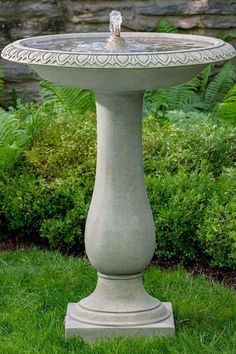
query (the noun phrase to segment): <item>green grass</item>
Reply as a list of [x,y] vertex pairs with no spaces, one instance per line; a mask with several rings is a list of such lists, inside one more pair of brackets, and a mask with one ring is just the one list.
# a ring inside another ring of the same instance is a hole
[[53,354],[78,353],[82,354],[97,353],[117,354],[128,353],[132,354],[141,353],[150,354],[154,353],[207,354],[215,354],[219,353],[230,354],[236,353],[236,296],[233,291],[219,284],[208,281],[201,276],[193,277],[181,269],[162,272],[154,267],[149,268],[145,273],[144,279],[146,288],[150,294],[157,297],[161,300],[167,300],[173,303],[176,326],[176,336],[167,338],[133,339],[119,338],[90,345],[86,344],[78,338],[65,341],[63,322],[68,302],[75,302],[87,295],[94,289],[96,282],[96,274],[89,264],[87,260],[64,257],[57,253],[41,251],[34,249],[1,254],[0,262],[0,354],[15,354],[34,353]]

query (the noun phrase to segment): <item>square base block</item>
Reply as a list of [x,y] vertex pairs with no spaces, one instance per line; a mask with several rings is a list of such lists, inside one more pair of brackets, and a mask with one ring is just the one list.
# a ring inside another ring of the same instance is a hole
[[164,306],[171,311],[171,316],[166,320],[159,322],[143,326],[123,327],[115,327],[97,326],[76,321],[69,316],[69,312],[73,312],[73,308],[75,307],[76,303],[72,303],[68,304],[66,317],[65,320],[65,338],[68,338],[72,336],[80,336],[84,341],[92,343],[98,340],[104,340],[109,338],[118,336],[133,337],[140,337],[161,336],[174,335],[175,329],[172,307],[171,302],[163,302]]

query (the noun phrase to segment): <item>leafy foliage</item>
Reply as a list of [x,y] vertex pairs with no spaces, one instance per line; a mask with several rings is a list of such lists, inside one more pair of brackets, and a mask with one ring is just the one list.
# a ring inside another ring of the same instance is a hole
[[185,262],[193,261],[202,253],[196,236],[196,232],[203,219],[203,211],[213,187],[213,178],[211,174],[203,170],[199,173],[195,171],[188,173],[184,170],[180,169],[177,173],[173,175],[166,172],[164,176],[156,177],[147,176],[146,181],[147,189],[154,217],[157,241],[156,253],[157,257]]
[[198,239],[200,240],[201,246],[207,256],[211,258],[211,264],[215,266],[228,266],[230,267],[234,265],[236,261],[236,197],[235,193],[236,187],[236,170],[232,168],[227,170],[222,174],[217,182],[216,189],[212,195],[204,212],[204,217],[198,232]]
[[1,66],[0,67],[0,97],[1,97],[3,88],[4,80],[3,82],[4,75],[3,74],[3,70]]
[[216,114],[216,116],[219,120],[220,119],[236,124],[236,83],[229,91],[225,97],[222,103],[220,104]]
[[181,110],[184,106],[187,111],[189,106],[193,105],[197,100],[196,91],[198,87],[198,79],[196,78],[191,81],[180,85],[164,89],[155,90],[147,91],[145,95],[145,99],[144,114],[146,115],[150,113],[155,115],[153,116],[165,117],[165,113],[170,110]]
[[84,229],[85,219],[92,192],[96,158],[95,145],[96,128],[94,116],[88,116],[84,121],[83,116],[68,117],[68,114],[61,114],[55,121],[51,109],[47,118],[51,123],[44,124],[42,133],[31,149],[24,151],[24,159],[19,168],[20,174],[13,177],[14,171],[9,175],[6,183],[2,187],[2,198],[3,204],[1,208],[11,230],[15,230],[19,233],[24,232],[25,235],[34,233],[48,239],[52,247],[65,248],[70,248],[77,243],[79,249],[83,250],[83,240],[82,236]]
[[17,121],[13,114],[6,112],[0,108],[0,171],[7,169],[14,164],[18,157],[20,153],[22,147],[25,141],[25,137],[22,133],[22,131],[17,125]]
[[52,103],[57,110],[64,109],[72,114],[75,110],[83,114],[89,110],[95,111],[95,100],[92,91],[74,88],[68,87],[58,86],[52,83],[45,81],[41,81],[41,95],[43,102],[47,104]]
[[[236,211],[236,205],[224,197],[228,195],[233,195],[234,183],[230,183],[235,177],[227,172],[235,162],[236,151],[235,140],[236,130],[230,126],[219,126],[209,117],[202,116],[197,119],[185,119],[189,124],[176,125],[171,123],[160,126],[157,120],[153,118],[146,119],[144,126],[144,164],[148,194],[152,209],[156,228],[157,246],[156,255],[166,259],[186,262],[198,259],[202,259],[215,265],[222,266],[236,267],[236,256],[233,252],[235,241],[232,236],[226,236],[233,231],[234,224],[228,221]],[[207,223],[207,219],[210,214],[214,215],[218,208],[229,208],[228,215],[221,226],[223,236],[222,247],[217,248],[217,237],[220,237],[216,228],[213,235],[212,227],[213,223]],[[215,205],[211,210],[211,201],[217,197]],[[218,253],[221,248],[222,254]]]
[[190,124],[182,124],[181,126],[172,123],[161,126],[155,118],[150,117],[144,121],[143,134],[143,143],[144,149],[143,153],[145,174],[155,177],[163,176],[166,172],[174,174],[180,169],[183,169],[189,173],[195,171],[199,172],[203,170],[212,173],[216,179],[220,176],[225,168],[230,168],[234,164],[236,159],[235,130],[232,126],[225,125],[221,126],[216,124],[215,120],[210,116],[203,115],[193,120],[188,118],[184,119]]
[[232,31],[230,32],[226,34],[225,34],[221,37],[223,41],[230,42],[231,42],[231,41],[236,39],[236,31]]
[[160,119],[168,120],[168,112],[174,110],[179,110],[188,113],[193,111],[198,112],[210,112],[214,113],[225,96],[234,84],[236,79],[235,66],[230,63],[226,63],[215,76],[213,73],[214,66],[210,65],[205,68],[199,76],[188,82],[177,86],[163,89],[147,91],[145,95],[144,108],[144,116],[151,114]]
[[214,64],[210,64],[205,68],[204,68],[198,78],[199,78],[199,84],[198,89],[199,95],[202,101],[204,99],[206,90],[212,76],[213,76],[213,72],[215,67]]
[[[147,91],[145,95],[144,106],[144,116],[151,114],[163,122],[170,120],[173,114],[168,112],[174,111],[175,117],[179,116],[192,117],[192,112],[210,112],[215,113],[219,105],[227,93],[236,82],[236,77],[235,66],[228,61],[216,74],[215,65],[211,64],[206,67],[199,76],[188,82],[177,86],[163,89]],[[175,25],[172,24],[164,19],[158,21],[155,30],[158,32],[177,33],[178,31]],[[229,41],[235,38],[235,33],[233,32],[228,34],[228,36],[224,36],[223,40]],[[235,110],[233,101],[227,106],[229,111]],[[221,113],[218,117],[222,117]]]
[[236,79],[235,66],[234,66],[229,62],[225,64],[219,72],[208,85],[206,88],[204,98],[204,103],[210,106],[214,103],[215,104],[221,102],[224,97],[234,84]]
[[178,33],[178,31],[177,27],[167,20],[163,19],[162,19],[158,21],[157,21],[155,29],[155,32],[159,32],[174,33]]
[[4,109],[0,108],[0,176],[5,171],[13,167],[16,162],[23,152],[31,146],[40,129],[40,125],[42,124],[43,114],[43,107],[37,108],[33,103],[25,105],[18,101],[16,109],[11,108],[9,111],[5,111]]
[[18,177],[8,179],[7,185],[3,185],[2,189],[4,197],[2,210],[6,219],[9,220],[11,230],[18,230],[19,234],[22,230],[25,235],[35,233],[40,233],[41,237],[47,238],[52,248],[57,248],[62,249],[66,247],[70,248],[76,244],[79,249],[83,250],[83,246],[82,230],[84,233],[84,228],[88,206],[90,202],[91,189],[85,186],[87,182],[82,180],[80,177],[70,176],[66,178],[56,178],[48,182],[40,176],[36,178],[25,172]]
[[[215,213],[224,206],[230,210],[229,215],[233,215],[233,203],[224,197],[225,193],[232,194],[231,178],[234,178],[232,174],[224,177],[235,161],[236,152],[235,147],[236,129],[226,125],[219,126],[209,115],[191,119],[191,124],[176,125],[175,123],[160,125],[157,119],[150,117],[144,121],[143,133],[144,164],[148,194],[151,203],[156,228],[157,242],[156,256],[185,263],[202,257],[207,262],[221,266],[236,267],[236,260],[228,254],[233,254],[233,237],[228,237],[224,253],[219,254],[217,242],[217,232],[213,234],[207,220],[213,200]],[[93,114],[80,115],[68,117],[66,113],[61,113],[58,118],[43,126],[43,131],[30,149],[25,151],[24,160],[15,172],[11,171],[1,187],[0,207],[4,222],[5,229],[26,235],[37,235],[47,240],[52,248],[84,250],[83,241],[85,222],[94,184],[96,159],[96,150],[95,146],[96,136],[95,118]],[[228,224],[229,216],[221,227],[225,236],[234,228]],[[189,121],[190,117],[182,120]],[[217,193],[221,189],[223,194]]]

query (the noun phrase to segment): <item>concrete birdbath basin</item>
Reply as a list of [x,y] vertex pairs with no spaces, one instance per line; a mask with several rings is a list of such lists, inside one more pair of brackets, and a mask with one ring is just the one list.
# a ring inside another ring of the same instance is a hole
[[91,263],[96,269],[98,273],[97,287],[91,295],[77,303],[69,303],[65,321],[65,336],[79,335],[87,341],[91,341],[116,335],[137,336],[166,335],[174,334],[174,323],[171,303],[166,302],[162,303],[146,293],[142,281],[142,274],[151,261],[155,247],[155,232],[153,219],[145,188],[142,155],[142,112],[143,94],[146,89],[175,85],[191,79],[210,63],[224,61],[235,56],[235,48],[221,40],[209,37],[175,34],[149,33],[120,33],[121,17],[120,13],[112,12],[110,25],[111,33],[83,33],[43,36],[19,40],[7,46],[1,54],[4,59],[28,65],[44,78],[55,83],[69,86],[92,89],[95,93],[97,113],[97,164],[95,185],[86,225],[85,238],[86,252]]

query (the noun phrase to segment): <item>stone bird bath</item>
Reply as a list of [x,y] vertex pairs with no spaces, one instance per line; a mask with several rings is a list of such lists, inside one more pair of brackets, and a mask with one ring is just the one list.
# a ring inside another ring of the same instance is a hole
[[142,281],[142,273],[151,261],[155,247],[155,232],[153,219],[145,188],[142,155],[142,111],[143,95],[145,90],[179,84],[193,78],[209,63],[219,62],[235,57],[235,51],[232,46],[218,39],[201,36],[155,33],[120,33],[121,17],[120,13],[112,12],[110,28],[112,33],[83,33],[43,36],[19,40],[7,46],[1,54],[4,59],[28,65],[44,78],[57,84],[90,89],[95,92],[97,113],[97,165],[95,186],[86,224],[85,239],[86,251],[91,264],[96,268],[98,275],[97,287],[91,295],[77,303],[69,303],[65,323],[65,336],[80,335],[86,342],[117,335],[136,336],[167,335],[174,334],[174,323],[171,303],[162,303],[146,293]]

